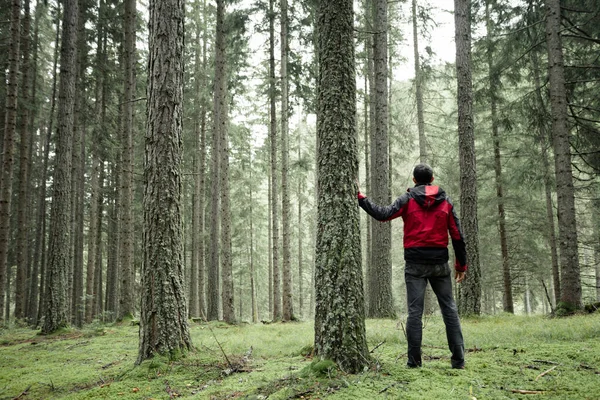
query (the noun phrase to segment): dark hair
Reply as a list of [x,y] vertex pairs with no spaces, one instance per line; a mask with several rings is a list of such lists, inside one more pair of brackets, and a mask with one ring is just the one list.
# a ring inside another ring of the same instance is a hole
[[413,175],[415,179],[417,184],[430,184],[433,177],[433,171],[431,167],[427,164],[421,163],[414,168]]

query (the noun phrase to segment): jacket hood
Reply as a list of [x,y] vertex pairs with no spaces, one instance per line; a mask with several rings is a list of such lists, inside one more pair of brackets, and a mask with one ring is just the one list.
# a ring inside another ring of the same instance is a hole
[[447,198],[445,191],[439,186],[427,185],[419,185],[408,189],[410,196],[422,207],[427,209],[442,202],[446,200]]

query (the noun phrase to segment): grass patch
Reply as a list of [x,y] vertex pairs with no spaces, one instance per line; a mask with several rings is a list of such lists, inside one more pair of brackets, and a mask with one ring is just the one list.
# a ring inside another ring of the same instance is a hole
[[406,369],[406,343],[401,320],[367,320],[367,337],[375,363],[362,374],[348,375],[338,370],[334,363],[312,359],[313,326],[311,322],[229,326],[222,323],[190,323],[190,330],[195,350],[180,358],[157,357],[134,368],[138,347],[138,327],[127,324],[111,325],[91,325],[81,330],[66,330],[56,335],[43,336],[22,326],[3,330],[0,342],[0,399],[90,399],[156,399],[179,398],[220,399],[320,399],[325,397],[333,399],[395,398],[412,399],[511,399],[527,397],[517,390],[543,393],[544,399],[597,399],[600,385],[600,318],[595,314],[557,318],[504,315],[479,317],[462,320],[467,351],[466,370],[451,370],[443,321],[438,317],[431,317],[425,323],[423,349],[423,368]]

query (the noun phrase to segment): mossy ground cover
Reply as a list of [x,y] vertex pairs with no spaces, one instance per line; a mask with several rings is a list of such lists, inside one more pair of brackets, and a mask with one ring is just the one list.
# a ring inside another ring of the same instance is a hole
[[506,315],[462,320],[468,354],[465,370],[451,370],[443,323],[439,317],[427,318],[424,331],[424,363],[421,369],[409,369],[405,367],[406,345],[402,322],[387,320],[367,320],[367,335],[374,363],[361,374],[345,374],[330,363],[317,363],[310,355],[314,327],[310,322],[228,326],[221,323],[191,324],[191,334],[196,351],[176,360],[159,357],[134,366],[137,353],[138,333],[136,326],[91,326],[81,330],[67,330],[51,336],[40,336],[34,331],[23,328],[11,328],[0,331],[0,399],[159,399],[182,398],[215,399],[377,399],[512,399],[527,398],[562,399],[600,399],[600,315],[594,314],[562,318],[530,317]]

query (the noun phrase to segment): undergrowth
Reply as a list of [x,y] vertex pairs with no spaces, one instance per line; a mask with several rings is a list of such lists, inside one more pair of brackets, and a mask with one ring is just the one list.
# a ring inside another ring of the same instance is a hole
[[190,330],[195,350],[175,360],[159,356],[134,367],[138,348],[138,327],[127,324],[115,325],[90,325],[82,330],[68,329],[50,337],[22,327],[13,327],[0,331],[0,399],[160,399],[183,398],[214,399],[377,399],[514,399],[523,398],[566,399],[600,399],[600,316],[592,314],[561,318],[531,317],[507,315],[478,317],[462,321],[467,351],[466,370],[451,370],[443,322],[438,316],[425,319],[423,347],[423,368],[406,369],[406,344],[402,320],[367,320],[367,337],[374,363],[361,374],[352,375],[341,372],[334,363],[312,358],[313,326],[311,322],[278,323],[265,325],[242,324],[231,326],[221,323],[191,323]]

